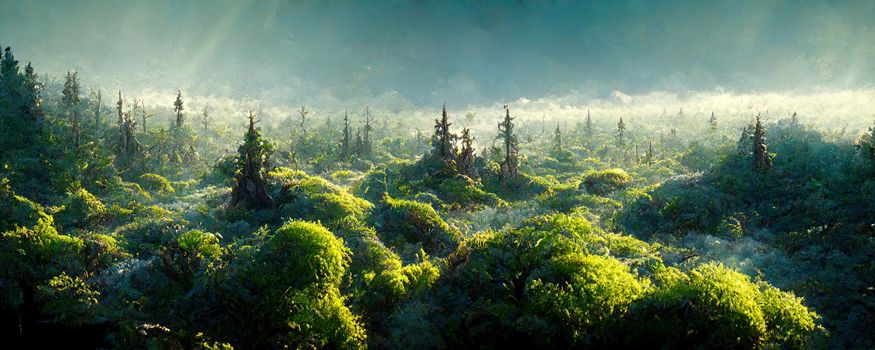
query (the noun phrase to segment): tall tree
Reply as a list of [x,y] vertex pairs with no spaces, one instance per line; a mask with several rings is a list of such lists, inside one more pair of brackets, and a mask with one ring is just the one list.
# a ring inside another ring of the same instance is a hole
[[365,120],[365,124],[363,128],[363,149],[362,153],[365,158],[371,158],[373,150],[372,142],[370,138],[370,132],[373,128],[371,124],[372,121],[371,116],[369,111],[369,107],[366,107]]
[[478,174],[475,167],[475,158],[476,160],[475,150],[473,146],[473,142],[474,138],[470,136],[470,130],[467,128],[463,129],[461,139],[462,147],[457,156],[458,161],[457,164],[457,169],[459,173],[473,179],[477,178]]
[[453,124],[448,121],[448,116],[444,105],[440,119],[435,119],[435,131],[432,140],[432,157],[440,160],[444,162],[448,162],[453,161],[455,156],[454,149],[454,144],[458,136],[450,132],[450,126]]
[[208,107],[205,105],[203,108],[201,115],[201,122],[203,126],[203,130],[206,131],[208,130],[211,120],[211,116],[210,116],[208,111]]
[[616,139],[617,141],[617,145],[622,148],[626,147],[625,146],[625,133],[626,127],[624,122],[623,121],[622,116],[619,120],[615,134]]
[[265,186],[265,174],[269,157],[272,151],[272,147],[270,143],[262,138],[260,130],[255,126],[257,122],[254,112],[250,111],[248,118],[248,129],[244,136],[244,142],[238,149],[238,156],[235,163],[236,167],[235,183],[232,192],[232,205],[237,205],[241,203],[257,208],[264,208],[273,207],[274,203],[272,198],[267,192]]
[[299,126],[302,133],[302,134],[306,134],[306,123],[307,117],[310,113],[310,111],[306,109],[306,106],[302,106],[300,110],[298,110],[300,122],[299,121]]
[[139,153],[143,148],[136,138],[135,133],[136,127],[136,123],[131,114],[131,109],[127,112],[123,111],[124,104],[121,91],[119,91],[119,99],[117,103],[118,121],[117,119],[118,135],[118,144],[119,155],[123,157],[130,157]]
[[78,80],[78,72],[72,72],[68,71],[65,80],[64,86],[62,92],[62,102],[71,122],[73,136],[73,140],[75,147],[79,147],[81,140],[81,131],[79,113],[79,106],[81,101],[80,96],[80,84]]
[[142,116],[141,114],[142,124],[142,129],[145,134],[147,131],[147,126],[146,124],[148,119],[154,116],[154,114],[150,113],[147,114],[146,108],[144,102],[145,101],[141,101],[141,106],[142,106],[141,110]]
[[174,108],[173,110],[176,115],[176,125],[175,123],[176,128],[181,128],[184,123],[184,117],[183,113],[184,107],[184,103],[181,94],[181,90],[178,90],[178,94],[173,104]]
[[505,157],[501,164],[500,171],[500,178],[504,181],[508,181],[516,179],[518,176],[519,160],[519,151],[516,137],[513,132],[514,127],[513,120],[516,118],[512,118],[509,113],[509,108],[505,105],[506,114],[502,122],[498,123],[498,129],[499,133],[498,138],[504,141]]
[[711,131],[716,131],[718,128],[718,122],[714,112],[712,112],[709,121]]
[[562,132],[558,123],[557,124],[557,125],[554,132],[553,143],[553,152],[556,153],[562,153],[564,149],[563,150]]
[[340,143],[340,158],[345,160],[350,158],[351,154],[351,144],[350,146],[351,137],[349,127],[349,123],[348,114],[349,113],[345,112],[343,121],[344,125],[342,136]]
[[752,166],[755,171],[760,171],[760,172],[769,170],[772,166],[772,156],[769,154],[765,140],[765,130],[759,115],[757,115],[752,137],[753,143],[753,162]]
[[651,142],[650,140],[648,149],[645,155],[644,161],[647,165],[651,165],[653,163],[654,159],[653,149],[652,144],[652,140]]
[[585,136],[586,136],[589,141],[593,135],[594,130],[593,129],[593,125],[590,113],[590,112],[589,108],[587,111],[587,115],[585,125]]

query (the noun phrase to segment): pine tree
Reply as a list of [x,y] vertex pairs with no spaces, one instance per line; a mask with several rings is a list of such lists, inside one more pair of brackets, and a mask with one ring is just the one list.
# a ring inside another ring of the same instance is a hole
[[184,117],[183,113],[184,107],[184,103],[181,94],[181,90],[178,90],[178,94],[173,104],[174,108],[173,110],[176,115],[176,121],[175,128],[182,128],[184,121]]
[[592,140],[591,139],[593,135],[593,125],[592,120],[590,115],[590,111],[588,108],[587,113],[587,115],[585,125],[585,134],[588,140]]
[[124,130],[125,126],[125,117],[123,113],[123,108],[124,104],[122,96],[122,92],[119,90],[118,94],[117,109],[117,113],[118,117],[117,120],[118,138],[118,143],[120,154],[125,154],[126,152],[127,139],[126,138],[127,134]]
[[563,151],[562,139],[562,135],[560,127],[558,122],[554,132],[553,147],[553,152],[557,154],[562,153]]
[[457,166],[458,173],[473,179],[477,178],[479,176],[476,170],[475,165],[476,156],[473,146],[473,139],[470,135],[470,130],[466,127],[462,132],[461,143],[462,141],[462,147],[457,156],[458,161]]
[[799,121],[798,116],[796,112],[794,112],[791,117],[791,125],[795,126],[799,124]]
[[645,155],[645,156],[644,160],[647,165],[652,165],[654,158],[653,152],[652,141],[651,142],[650,140],[648,149]]
[[370,139],[370,131],[372,130],[371,121],[372,123],[371,117],[369,111],[369,107],[366,107],[365,122],[363,129],[363,155],[365,158],[369,158],[372,156],[373,148],[372,143]]
[[361,129],[356,129],[356,133],[354,149],[354,153],[356,157],[360,159],[362,155],[364,146],[363,145],[363,140],[361,134]]
[[80,84],[78,80],[78,73],[68,71],[65,80],[64,87],[62,91],[62,102],[70,118],[71,122],[74,145],[78,148],[81,141],[81,131],[79,113],[79,106],[81,101],[80,96]]
[[519,152],[516,138],[513,132],[514,126],[512,122],[515,118],[512,118],[509,113],[509,108],[505,105],[506,113],[503,121],[498,124],[499,133],[498,138],[504,140],[505,156],[500,168],[500,178],[504,181],[508,181],[516,179],[518,176],[519,160]]
[[447,163],[454,160],[454,144],[458,136],[450,132],[450,127],[453,123],[449,123],[445,105],[442,109],[441,119],[435,119],[435,131],[432,140],[432,157]]
[[307,117],[310,113],[310,111],[306,109],[306,106],[302,106],[300,110],[298,110],[299,118],[300,119],[299,126],[302,133],[302,134],[306,135],[306,121]]
[[710,127],[712,132],[717,130],[718,128],[718,122],[714,112],[712,112],[709,121]]
[[232,205],[243,203],[251,207],[260,208],[269,208],[274,206],[273,198],[267,193],[265,186],[265,174],[269,157],[272,150],[270,143],[262,138],[260,130],[254,126],[257,122],[255,114],[250,110],[248,118],[249,123],[248,129],[244,136],[244,142],[238,149],[238,156],[235,163],[236,167],[235,183],[232,192]]
[[868,132],[864,134],[861,138],[859,142],[859,147],[860,151],[864,158],[871,162],[872,165],[875,166],[875,127],[869,127]]
[[211,120],[211,116],[209,115],[208,108],[207,106],[204,106],[203,109],[201,116],[201,122],[203,126],[203,130],[206,131],[208,130]]
[[148,119],[154,116],[154,114],[147,114],[146,108],[144,102],[145,101],[141,101],[141,106],[142,106],[141,110],[142,116],[141,114],[142,124],[142,129],[145,134],[147,131],[147,126],[146,124]]
[[757,116],[752,137],[753,143],[753,169],[760,172],[769,170],[772,166],[772,158],[768,151],[765,141],[765,132],[764,127],[760,119],[760,116]]
[[617,125],[617,129],[615,133],[616,134],[617,144],[620,148],[624,148],[625,146],[625,132],[626,126],[621,117]]
[[342,136],[340,143],[340,159],[344,160],[349,159],[351,155],[350,140],[350,135],[349,124],[348,113],[345,112],[344,118],[343,123],[344,121],[344,126]]

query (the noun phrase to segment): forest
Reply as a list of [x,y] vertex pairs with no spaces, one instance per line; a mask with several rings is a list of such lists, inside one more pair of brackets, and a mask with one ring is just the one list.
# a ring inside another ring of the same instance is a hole
[[81,84],[78,72],[48,78],[6,46],[0,66],[0,340],[29,349],[61,343],[68,348],[173,349],[392,348],[870,348],[875,346],[875,220],[875,132],[809,123],[803,115],[686,115],[682,110],[644,119],[632,115],[616,118],[587,113],[565,123],[515,115],[514,104],[501,106],[485,116],[452,106],[434,106],[426,120],[401,119],[375,108],[334,115],[317,113],[307,105],[285,116],[263,116],[253,109],[229,113],[189,103],[185,91],[177,91],[173,105],[150,106],[136,96]]

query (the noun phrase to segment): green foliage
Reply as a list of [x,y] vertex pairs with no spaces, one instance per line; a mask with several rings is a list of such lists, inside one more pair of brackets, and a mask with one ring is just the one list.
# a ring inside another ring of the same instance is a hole
[[348,216],[360,219],[364,218],[365,214],[373,208],[372,204],[365,200],[354,196],[338,186],[318,177],[308,176],[302,172],[283,168],[270,173],[271,177],[280,179],[282,186],[280,194],[276,197],[276,201],[279,206],[280,216],[329,223]]
[[175,189],[167,179],[160,175],[152,173],[148,173],[140,176],[139,179],[140,184],[145,188],[150,191],[158,191],[161,195],[166,195],[175,193]]
[[631,181],[631,177],[622,169],[614,168],[616,169],[610,169],[592,172],[585,175],[581,183],[588,192],[598,195],[605,195],[628,185]]
[[64,209],[57,214],[58,220],[61,225],[65,227],[80,227],[104,218],[108,212],[106,207],[102,201],[98,198],[83,188],[69,192],[64,203]]
[[16,195],[9,184],[8,179],[4,178],[0,181],[0,231],[9,230],[19,226],[24,227],[33,227],[40,221],[45,222],[49,226],[53,225],[53,219],[50,215],[46,214],[41,206],[23,197]]
[[372,219],[374,225],[382,240],[390,246],[400,251],[402,256],[409,258],[421,249],[431,255],[445,256],[454,249],[461,237],[461,233],[456,229],[449,226],[432,207],[426,204],[408,200],[396,199],[386,195],[383,202],[384,208],[376,213]]
[[92,308],[97,305],[100,293],[92,288],[78,276],[69,276],[65,271],[50,279],[47,284],[39,287],[37,293],[37,299],[42,303],[42,311],[47,318],[53,322],[69,325],[80,325],[90,322],[93,314]]
[[[763,291],[746,276],[716,264],[707,264],[694,269],[688,276],[664,277],[659,285],[642,299],[633,304],[620,332],[626,335],[624,342],[626,346],[638,346],[662,344],[663,346],[688,348],[692,347],[719,348],[735,347],[754,348],[781,345],[802,346],[814,327],[813,320],[816,316],[799,303],[794,297],[768,288]],[[782,312],[776,312],[776,308],[780,308]]]

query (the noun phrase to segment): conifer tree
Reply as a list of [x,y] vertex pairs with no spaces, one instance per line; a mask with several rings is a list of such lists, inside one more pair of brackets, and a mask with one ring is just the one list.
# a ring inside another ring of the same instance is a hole
[[124,104],[122,96],[122,93],[119,89],[118,96],[118,100],[116,104],[117,108],[117,114],[118,116],[117,121],[118,139],[118,143],[120,154],[125,154],[126,150],[125,148],[127,144],[126,133],[124,130],[125,119],[123,111]]
[[123,157],[129,157],[138,154],[142,149],[142,147],[136,138],[135,134],[136,126],[136,122],[131,115],[131,111],[125,112],[123,110],[124,104],[121,91],[119,91],[119,99],[117,103],[118,121],[117,119],[118,137],[118,145],[119,155]]
[[859,146],[861,153],[864,157],[866,159],[871,162],[872,165],[875,166],[875,127],[869,127],[868,132],[864,134],[861,138],[859,142]]
[[516,118],[512,118],[509,113],[509,108],[505,105],[506,113],[503,121],[498,124],[499,133],[498,138],[503,140],[504,142],[505,157],[501,164],[500,171],[500,178],[504,181],[508,181],[516,179],[518,175],[519,161],[519,152],[516,137],[513,132],[514,126],[512,121]]
[[588,140],[592,140],[591,139],[593,135],[593,125],[592,120],[590,115],[590,111],[588,108],[587,113],[587,115],[585,125],[585,134]]
[[354,149],[354,153],[356,157],[360,159],[362,155],[363,151],[363,140],[361,134],[361,129],[356,129],[356,133]]
[[449,128],[453,124],[448,122],[448,117],[445,106],[442,109],[441,119],[435,119],[435,131],[432,140],[432,157],[447,163],[454,160],[454,144],[457,138],[455,134],[451,133]]
[[370,139],[370,132],[372,129],[371,122],[372,122],[370,113],[369,112],[369,107],[366,107],[365,122],[363,129],[363,149],[362,153],[365,158],[369,158],[372,156],[373,148],[372,143]]
[[654,158],[653,152],[652,141],[649,141],[649,146],[644,158],[644,162],[648,165],[652,165]]
[[462,148],[458,153],[458,161],[457,165],[459,173],[473,179],[478,177],[478,174],[474,165],[476,157],[474,148],[473,147],[473,137],[470,136],[470,130],[466,127],[462,132],[461,140],[462,144]]
[[791,117],[791,125],[795,126],[799,124],[799,121],[798,116],[796,112],[794,112]]
[[64,86],[62,92],[62,102],[66,111],[70,118],[73,136],[73,140],[75,147],[79,147],[81,139],[81,131],[79,113],[78,109],[81,101],[80,96],[80,84],[78,80],[78,73],[68,71],[65,80]]
[[173,110],[176,115],[176,120],[175,127],[180,128],[184,125],[184,117],[183,113],[184,107],[184,103],[181,94],[181,90],[178,90],[178,94],[173,104],[174,108]]
[[203,126],[203,130],[206,131],[208,130],[211,120],[211,116],[209,115],[208,108],[207,106],[204,106],[201,115],[201,122]]
[[344,126],[342,136],[340,143],[340,158],[345,160],[350,158],[351,154],[350,135],[348,114],[346,111],[344,117],[343,123],[344,121]]
[[310,113],[310,111],[306,109],[306,106],[302,106],[300,110],[298,110],[299,118],[300,119],[299,126],[301,131],[303,135],[306,135],[306,123],[307,117]]
[[625,146],[625,132],[626,126],[621,117],[617,125],[617,129],[615,133],[616,135],[617,144],[620,148],[624,148]]
[[274,205],[273,198],[267,193],[265,175],[268,160],[272,150],[270,143],[262,138],[260,130],[254,126],[257,122],[255,114],[250,110],[248,118],[248,129],[244,136],[244,142],[238,149],[238,156],[235,163],[236,167],[235,182],[232,191],[232,205],[243,203],[251,207],[260,208],[268,208]]
[[553,145],[553,152],[556,153],[560,153],[563,151],[562,136],[561,130],[559,125],[558,122],[554,132]]
[[759,116],[757,116],[752,137],[753,151],[753,169],[760,172],[769,170],[772,166],[772,158],[768,151],[765,141],[765,132],[764,127]]
[[711,131],[716,131],[718,128],[718,122],[714,112],[712,112],[709,121]]

